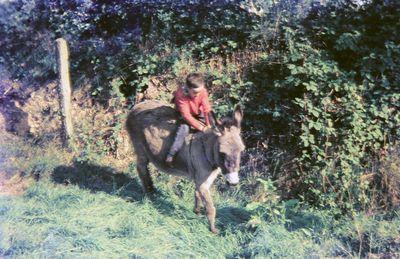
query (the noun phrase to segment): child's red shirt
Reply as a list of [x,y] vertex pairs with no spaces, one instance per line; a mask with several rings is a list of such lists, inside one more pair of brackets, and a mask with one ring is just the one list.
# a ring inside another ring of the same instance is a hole
[[180,87],[175,93],[174,99],[176,107],[182,116],[189,125],[198,130],[201,131],[203,130],[204,124],[195,118],[201,114],[203,114],[207,126],[211,125],[210,124],[208,114],[212,109],[209,100],[208,93],[205,87],[195,98],[191,98],[187,92],[186,94],[184,88]]

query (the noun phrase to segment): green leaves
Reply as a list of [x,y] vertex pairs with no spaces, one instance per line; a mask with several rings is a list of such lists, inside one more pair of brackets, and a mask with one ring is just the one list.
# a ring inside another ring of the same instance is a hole
[[316,83],[312,81],[304,83],[302,83],[306,86],[306,90],[310,91],[311,92],[317,92],[318,88]]
[[336,42],[336,45],[333,47],[337,50],[342,50],[349,49],[355,51],[357,51],[359,47],[359,42],[361,37],[361,33],[360,32],[355,30],[355,31],[344,33],[340,35]]
[[216,89],[213,93],[214,110],[220,115],[226,115],[231,112],[236,104],[243,104],[250,100],[248,96],[249,90],[254,85],[250,82],[245,82],[237,78],[233,79],[234,73],[236,73],[237,68],[233,66],[221,72],[215,70],[209,71],[212,81],[212,87]]
[[[384,46],[386,53],[379,51],[367,52],[362,45],[365,29],[350,29],[352,25],[346,24],[346,30],[330,25],[321,28],[326,32],[325,37],[332,37],[333,44],[327,45],[325,41],[320,45],[316,45],[319,39],[315,39],[313,35],[306,33],[301,26],[297,25],[295,29],[288,26],[283,28],[286,49],[278,52],[280,67],[268,75],[275,79],[274,83],[283,91],[287,91],[293,106],[287,104],[285,99],[273,99],[274,106],[263,109],[271,111],[284,110],[288,119],[289,131],[298,136],[297,141],[300,151],[299,162],[302,168],[300,172],[309,189],[305,193],[308,200],[312,199],[318,203],[343,208],[352,207],[352,193],[361,192],[366,189],[358,183],[358,175],[355,171],[368,165],[368,158],[375,155],[386,141],[389,133],[388,127],[392,127],[398,115],[398,107],[388,100],[393,97],[393,75],[391,81],[387,69],[392,69],[400,64],[398,60],[394,61],[392,52],[400,48],[394,44],[388,43]],[[351,60],[348,67],[341,64],[339,58],[343,58]],[[358,71],[359,65],[352,67],[351,62],[366,65]],[[347,54],[348,56],[335,56],[338,52]],[[364,52],[366,56],[360,60],[360,53]],[[271,113],[274,119],[278,118],[277,114]],[[339,205],[336,200],[340,200],[344,203]],[[277,94],[278,97],[286,96]],[[321,171],[326,172],[322,176]],[[349,71],[345,69],[354,69]]]

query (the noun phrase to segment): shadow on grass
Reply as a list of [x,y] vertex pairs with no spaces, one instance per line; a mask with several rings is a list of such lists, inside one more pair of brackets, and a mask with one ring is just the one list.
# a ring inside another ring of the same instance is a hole
[[74,162],[73,166],[60,166],[54,169],[51,175],[52,180],[56,183],[66,185],[76,185],[83,189],[87,189],[94,193],[99,192],[105,192],[105,193],[118,196],[130,202],[135,201],[142,201],[146,197],[151,200],[156,209],[162,214],[170,216],[177,216],[177,210],[186,210],[186,208],[170,202],[168,196],[161,191],[157,190],[153,193],[149,194],[144,194],[141,184],[137,179],[116,170],[110,167],[96,165],[86,162]]
[[110,167],[100,166],[84,162],[74,162],[74,166],[60,166],[54,169],[51,176],[53,181],[60,184],[68,185],[70,184],[77,185],[82,189],[86,189],[92,192],[103,192],[121,197],[129,201],[131,200],[138,201],[142,199],[144,195],[140,184],[137,180]]
[[217,215],[218,225],[223,233],[228,230],[232,230],[230,231],[236,230],[242,226],[245,228],[246,227],[242,225],[249,221],[251,216],[249,212],[242,208],[236,207],[232,207],[228,206],[230,207],[223,207],[217,208]]
[[[76,185],[83,189],[87,189],[94,193],[99,192],[104,192],[109,194],[118,196],[128,201],[142,201],[146,197],[150,199],[156,209],[162,214],[167,216],[180,217],[183,212],[185,219],[190,215],[194,218],[200,218],[191,210],[184,206],[171,202],[171,197],[166,193],[158,189],[153,193],[145,195],[140,184],[137,179],[116,170],[110,167],[100,166],[85,162],[75,162],[73,166],[60,166],[54,169],[51,175],[52,180],[56,183],[66,185]],[[235,207],[223,207],[217,209],[217,220],[222,234],[229,229],[233,230],[243,223],[246,223],[250,217],[249,213],[243,209]],[[205,211],[203,210],[203,216]]]

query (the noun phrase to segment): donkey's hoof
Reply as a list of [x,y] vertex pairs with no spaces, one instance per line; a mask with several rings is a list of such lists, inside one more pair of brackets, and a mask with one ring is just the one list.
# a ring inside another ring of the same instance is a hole
[[200,215],[201,213],[201,209],[200,208],[196,208],[193,210],[195,214]]
[[219,230],[218,229],[214,227],[215,228],[212,228],[210,229],[213,234],[218,235],[219,234]]
[[144,191],[146,194],[150,194],[150,195],[154,193],[155,192],[155,188],[151,186],[147,187],[144,189]]

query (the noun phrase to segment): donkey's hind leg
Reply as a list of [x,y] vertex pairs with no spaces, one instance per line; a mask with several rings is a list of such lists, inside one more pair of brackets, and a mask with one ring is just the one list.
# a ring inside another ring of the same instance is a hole
[[200,214],[201,212],[201,206],[202,200],[200,192],[196,187],[195,194],[195,204],[194,211],[196,214]]
[[140,179],[142,183],[142,185],[144,192],[149,193],[153,192],[154,190],[153,182],[152,181],[148,168],[149,161],[147,157],[138,155],[137,158],[137,169],[139,176]]

